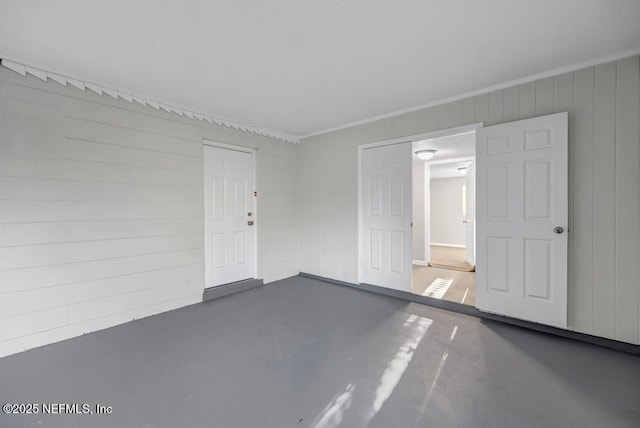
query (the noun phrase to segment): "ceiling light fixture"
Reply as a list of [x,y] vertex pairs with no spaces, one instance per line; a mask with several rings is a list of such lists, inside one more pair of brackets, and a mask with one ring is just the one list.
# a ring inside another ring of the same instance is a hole
[[424,160],[428,160],[432,158],[437,151],[432,149],[427,149],[423,150],[419,150],[414,153],[421,159]]

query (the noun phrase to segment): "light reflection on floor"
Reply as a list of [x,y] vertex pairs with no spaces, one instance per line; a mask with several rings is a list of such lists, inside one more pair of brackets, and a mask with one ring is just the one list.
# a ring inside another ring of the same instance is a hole
[[408,367],[420,343],[433,321],[430,319],[412,314],[406,318],[399,336],[400,344],[392,359],[388,362],[378,381],[373,398],[367,396],[371,388],[366,388],[360,396],[356,396],[356,385],[349,383],[345,389],[334,396],[323,410],[314,420],[310,427],[317,428],[335,428],[343,422],[346,413],[354,400],[370,402],[364,406],[366,410],[362,413],[361,426],[367,426],[384,405],[386,401],[390,398]]
[[353,384],[349,383],[346,387],[343,392],[336,394],[325,408],[314,420],[311,425],[312,428],[334,428],[339,426],[343,420],[344,414],[349,408],[352,402],[352,398],[355,388]]
[[449,353],[449,348],[453,341],[456,335],[458,328],[456,324],[453,329],[448,342],[442,356],[435,375],[422,406],[418,416],[416,420],[419,421],[424,413],[425,410],[428,405],[434,390],[437,384],[440,375],[446,363]]
[[430,297],[438,299],[442,299],[445,294],[453,282],[453,279],[444,279],[439,277],[431,283],[425,290],[422,294],[424,296]]

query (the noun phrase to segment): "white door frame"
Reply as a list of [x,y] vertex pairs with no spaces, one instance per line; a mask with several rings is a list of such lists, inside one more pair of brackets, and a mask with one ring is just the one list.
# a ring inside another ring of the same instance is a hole
[[[363,144],[358,146],[358,283],[362,282],[363,235],[363,197],[362,193],[363,185],[363,173],[362,169],[363,159],[363,151],[367,149],[402,143],[413,142],[460,134],[475,131],[485,125],[482,122],[472,124],[424,133],[411,135],[370,143]],[[413,166],[410,164],[409,169]],[[410,197],[412,201],[412,195]],[[413,261],[413,255],[411,257]]]
[[[257,192],[257,150],[252,148],[225,143],[215,141],[206,139],[203,139],[203,152],[204,150],[204,146],[207,146],[251,154],[252,164],[253,186],[254,192]],[[258,250],[257,231],[259,226],[257,196],[252,199],[253,202],[252,211],[254,219],[253,236],[254,243],[253,256],[253,260],[254,266],[252,267],[253,277],[255,279],[259,278],[258,273]],[[204,223],[204,201],[203,203],[203,225]]]

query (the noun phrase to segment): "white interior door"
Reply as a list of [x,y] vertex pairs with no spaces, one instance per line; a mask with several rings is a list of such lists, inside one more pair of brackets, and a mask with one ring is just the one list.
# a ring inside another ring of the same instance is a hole
[[465,227],[465,256],[466,260],[471,266],[475,266],[475,206],[476,202],[475,175],[475,162],[471,162],[466,171],[466,176],[465,209],[464,217]]
[[479,129],[477,135],[477,227],[476,306],[481,310],[558,327],[567,328],[567,239],[568,201],[567,112],[552,115],[498,125]]
[[254,219],[253,196],[253,155],[250,153],[209,146],[204,146],[204,163],[205,271],[205,288],[216,286],[254,277],[255,267],[254,239],[253,226]]
[[365,149],[362,154],[362,185],[361,189],[362,221],[361,282],[411,292],[412,244],[411,219],[412,215],[411,194],[411,179],[412,145],[410,142]]

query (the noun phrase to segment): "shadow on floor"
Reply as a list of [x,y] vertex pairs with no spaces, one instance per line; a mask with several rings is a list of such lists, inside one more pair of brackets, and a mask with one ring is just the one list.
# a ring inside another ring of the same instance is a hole
[[[620,426],[640,426],[640,357],[608,349],[592,344],[565,339],[554,335],[541,333],[489,320],[482,320],[482,324],[487,328],[480,331],[481,341],[487,353],[491,353],[496,340],[517,350],[517,358],[523,361],[522,367],[534,365],[539,370],[537,375],[550,380],[549,386],[573,397],[582,397],[584,405],[597,410],[597,414],[616,419]],[[505,368],[504,361],[500,362],[487,360],[488,371],[499,371]],[[567,412],[581,411],[581,407],[567,408]]]

